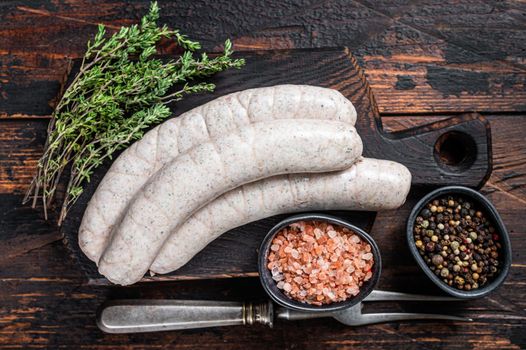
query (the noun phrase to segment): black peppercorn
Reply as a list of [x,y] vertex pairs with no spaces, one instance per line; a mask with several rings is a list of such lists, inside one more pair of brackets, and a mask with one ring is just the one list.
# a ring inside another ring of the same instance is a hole
[[434,242],[430,242],[426,244],[426,251],[431,252],[433,252],[435,248],[435,244]]
[[424,219],[428,219],[432,214],[430,210],[426,208],[422,210],[420,214]]

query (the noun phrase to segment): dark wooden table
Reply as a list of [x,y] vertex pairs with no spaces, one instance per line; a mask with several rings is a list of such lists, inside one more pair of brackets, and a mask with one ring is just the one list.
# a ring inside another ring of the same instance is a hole
[[[526,4],[522,1],[348,1],[340,0],[318,1],[161,1],[162,22],[181,29],[203,43],[206,50],[216,50],[226,37],[232,38],[237,50],[300,48],[348,46],[365,70],[386,126],[391,130],[399,130],[469,111],[478,111],[491,121],[494,166],[492,175],[482,190],[494,203],[503,216],[513,242],[513,264],[508,279],[498,291],[483,299],[457,304],[419,306],[395,303],[368,307],[372,310],[438,311],[467,315],[475,319],[471,324],[403,322],[356,328],[346,327],[331,319],[296,322],[277,322],[274,329],[233,327],[204,330],[116,336],[101,334],[94,322],[95,310],[105,299],[120,297],[193,298],[233,300],[253,299],[265,297],[258,281],[253,278],[163,283],[126,288],[90,286],[63,246],[60,233],[53,222],[45,222],[40,212],[19,204],[42,150],[50,107],[65,73],[67,58],[78,58],[83,54],[86,40],[94,33],[99,21],[113,28],[136,22],[147,9],[148,1],[8,1],[0,4],[0,348],[95,348],[99,349],[180,347],[247,348],[386,348],[515,349],[526,348],[526,41]],[[381,288],[418,292],[439,292],[421,278],[412,284],[409,253],[389,251],[383,262],[393,272],[379,283]],[[408,208],[379,214],[372,230],[372,235],[388,230],[401,240]]]

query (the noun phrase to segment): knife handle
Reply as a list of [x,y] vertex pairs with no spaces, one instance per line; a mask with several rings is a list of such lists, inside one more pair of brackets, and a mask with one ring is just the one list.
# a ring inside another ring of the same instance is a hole
[[230,302],[218,301],[179,300],[115,300],[104,303],[97,313],[97,326],[106,333],[133,333],[191,329],[222,326],[262,324],[272,327],[273,323],[273,307],[271,302],[255,303]]

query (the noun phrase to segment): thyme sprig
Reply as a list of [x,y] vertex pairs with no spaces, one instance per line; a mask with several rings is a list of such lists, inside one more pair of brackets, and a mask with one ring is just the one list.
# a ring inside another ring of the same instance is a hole
[[[48,135],[44,152],[38,163],[38,169],[23,202],[32,201],[33,208],[41,199],[46,219],[48,210],[57,194],[57,188],[63,178],[69,177],[59,217],[59,226],[66,216],[68,211],[82,193],[85,182],[89,182],[94,170],[117,151],[126,147],[133,141],[142,137],[147,128],[160,122],[170,116],[170,109],[165,105],[180,100],[188,94],[214,91],[214,84],[194,81],[198,78],[205,78],[229,68],[241,68],[244,64],[244,59],[232,59],[232,45],[228,39],[224,45],[224,51],[221,55],[211,58],[204,53],[200,55],[194,53],[201,48],[199,43],[191,40],[177,30],[170,29],[166,26],[158,26],[159,10],[156,2],[152,2],[148,13],[141,20],[140,24],[122,28],[111,36],[107,36],[104,25],[100,25],[93,41],[89,41],[78,73],[65,91],[54,111],[48,127]],[[173,39],[185,51],[178,59],[167,61],[154,57],[157,52],[156,45],[162,38]]]

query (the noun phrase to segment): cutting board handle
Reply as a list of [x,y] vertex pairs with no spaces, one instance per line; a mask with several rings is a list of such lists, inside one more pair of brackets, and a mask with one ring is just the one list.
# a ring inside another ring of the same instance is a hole
[[388,133],[383,128],[380,118],[374,118],[378,136],[375,142],[369,142],[366,146],[365,154],[372,157],[392,159],[402,163],[409,168],[413,176],[413,185],[462,185],[479,188],[485,183],[492,171],[491,131],[489,123],[483,116],[477,113],[467,113],[443,120],[398,132]]

